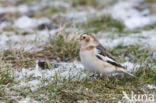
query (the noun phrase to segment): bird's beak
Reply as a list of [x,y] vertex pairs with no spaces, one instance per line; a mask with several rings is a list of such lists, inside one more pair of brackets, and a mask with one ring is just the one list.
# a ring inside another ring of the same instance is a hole
[[79,38],[78,36],[77,40],[81,40],[80,36]]

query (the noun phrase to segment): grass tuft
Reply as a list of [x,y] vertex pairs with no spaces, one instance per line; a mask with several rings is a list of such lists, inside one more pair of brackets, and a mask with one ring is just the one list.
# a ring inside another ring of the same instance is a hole
[[20,67],[21,68],[26,67],[30,67],[35,65],[35,55],[34,54],[36,53],[26,51],[22,49],[7,49],[9,50],[5,50],[0,54],[1,56],[3,61],[7,63],[11,63],[14,68],[16,68]]
[[0,64],[0,100],[5,98],[2,98],[6,96],[6,90],[9,88],[7,88],[10,83],[11,85],[14,81],[14,74],[13,70],[9,69],[12,68],[9,66],[11,65],[7,63],[1,60],[0,61],[1,61]]
[[62,32],[55,33],[57,34],[53,36],[49,36],[49,40],[45,43],[46,44],[39,49],[41,50],[35,51],[26,51],[23,49],[11,49],[5,50],[0,53],[0,57],[1,56],[3,61],[9,63],[11,63],[14,68],[32,67],[35,66],[36,62],[35,64],[36,59],[55,59],[59,57],[60,59],[64,61],[68,61],[73,59],[77,57],[78,57],[79,47],[77,41],[75,39],[76,37],[74,33],[73,34],[69,33],[62,31],[64,32],[60,31]]
[[50,55],[54,58],[60,57],[63,60],[67,58],[74,59],[72,58],[78,57],[79,48],[76,40],[75,39],[76,37],[75,36],[71,37],[72,35],[69,33],[58,33],[52,37],[49,37],[48,45],[46,45],[42,48],[45,48],[41,51],[40,50],[40,54],[42,51],[42,53],[46,55],[47,54],[52,54]]
[[[14,80],[14,76],[12,72],[14,71],[11,71],[9,68],[8,70],[9,66],[5,66],[5,70],[4,67],[0,67],[0,85],[7,85],[8,83],[12,83]],[[4,65],[6,64],[2,64],[0,65]]]
[[156,23],[154,21],[154,23],[147,25],[139,29],[144,30],[149,30],[156,29]]
[[76,6],[82,6],[80,5],[87,6],[96,6],[100,3],[99,2],[98,0],[72,0],[71,3],[71,4],[74,8]]

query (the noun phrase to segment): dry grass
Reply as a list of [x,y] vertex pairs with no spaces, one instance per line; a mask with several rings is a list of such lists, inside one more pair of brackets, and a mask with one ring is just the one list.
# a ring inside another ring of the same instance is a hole
[[76,36],[75,34],[71,34],[66,32],[60,32],[62,33],[58,33],[52,37],[49,37],[49,41],[48,41],[47,45],[43,46],[43,50],[38,53],[42,53],[46,55],[45,56],[48,54],[51,54],[53,58],[55,58],[60,57],[63,61],[65,58],[69,58],[72,59],[76,57],[78,57],[79,48],[76,40]]
[[[37,100],[40,100],[46,102],[65,102],[71,103],[80,101],[87,101],[90,103],[94,103],[98,101],[101,103],[108,103],[110,102],[115,103],[122,99],[123,96],[122,91],[124,91],[129,94],[130,94],[132,90],[135,94],[142,94],[146,93],[147,94],[152,93],[153,95],[154,91],[153,90],[149,90],[147,87],[148,84],[156,84],[156,79],[155,81],[156,75],[156,71],[154,68],[155,63],[156,59],[152,57],[152,59],[146,62],[145,62],[149,55],[152,50],[148,48],[142,48],[142,47],[138,45],[134,45],[126,46],[121,45],[117,47],[116,46],[115,50],[111,50],[112,53],[117,56],[120,56],[125,53],[125,55],[121,58],[127,58],[127,53],[132,52],[131,56],[128,55],[128,57],[132,62],[136,62],[140,64],[142,64],[140,68],[135,71],[131,72],[136,76],[136,78],[132,78],[127,75],[122,76],[120,75],[112,77],[107,78],[103,78],[105,77],[90,79],[92,78],[87,77],[81,80],[76,80],[72,81],[71,79],[67,80],[63,79],[58,79],[58,76],[55,81],[52,81],[52,83],[48,85],[38,89],[37,91],[31,94],[30,95]],[[38,94],[43,94],[46,96],[42,97],[39,97]],[[134,58],[131,58],[132,55],[134,55]]]
[[35,55],[34,54],[36,53],[26,51],[22,49],[7,49],[9,50],[5,50],[1,53],[1,57],[3,61],[8,63],[12,64],[12,67],[17,68],[22,67],[20,68],[24,67],[33,66],[35,65],[34,61],[35,63]]
[[63,61],[67,59],[70,60],[72,60],[78,57],[79,47],[76,40],[76,34],[74,33],[65,32],[64,29],[62,30],[59,31],[61,32],[55,33],[57,34],[53,36],[49,36],[49,40],[44,45],[40,47],[40,50],[36,51],[26,51],[23,49],[10,49],[2,51],[0,54],[2,61],[12,64],[12,67],[16,68],[31,67],[35,66],[35,63],[36,59],[49,59],[49,60],[58,58],[58,57]]
[[[144,94],[155,93],[155,90],[149,90],[147,87],[148,84],[156,84],[156,79],[155,81],[156,75],[156,71],[155,66],[156,60],[153,55],[150,55],[152,51],[153,50],[145,46],[144,48],[140,45],[132,45],[126,46],[120,45],[115,48],[110,50],[109,50],[113,55],[118,56],[123,59],[121,61],[125,62],[125,58],[129,58],[127,59],[131,61],[136,63],[141,64],[140,68],[135,71],[131,72],[136,76],[136,78],[132,78],[127,75],[122,76],[122,75],[115,76],[107,78],[103,77],[92,78],[86,77],[80,80],[78,79],[73,80],[72,78],[64,79],[60,77],[56,74],[53,81],[52,81],[47,85],[40,88],[34,92],[28,91],[21,91],[20,96],[24,98],[28,96],[36,100],[47,103],[52,102],[60,102],[71,103],[80,101],[87,101],[90,103],[94,103],[98,101],[104,103],[102,102],[108,103],[110,102],[115,103],[122,99],[123,96],[122,91],[124,91],[129,94],[130,94],[132,90],[135,94],[140,94],[138,93]],[[4,92],[3,94],[0,94],[0,95],[5,96]],[[38,94],[41,94],[45,96],[41,96]],[[4,89],[0,89],[2,92],[3,90]],[[151,59],[148,58],[150,57]],[[8,101],[10,100],[5,100]]]

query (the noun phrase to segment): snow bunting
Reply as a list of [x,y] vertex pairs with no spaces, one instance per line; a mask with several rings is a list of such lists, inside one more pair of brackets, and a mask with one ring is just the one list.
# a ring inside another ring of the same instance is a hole
[[91,34],[85,33],[81,35],[80,36],[77,40],[79,40],[80,46],[81,46],[80,51],[80,56],[81,62],[88,71],[94,73],[106,75],[111,74],[116,72],[119,73],[125,73],[131,76],[135,77],[135,76],[129,73],[124,69],[127,68],[123,66],[114,59],[111,55],[107,53],[105,49],[96,38]]

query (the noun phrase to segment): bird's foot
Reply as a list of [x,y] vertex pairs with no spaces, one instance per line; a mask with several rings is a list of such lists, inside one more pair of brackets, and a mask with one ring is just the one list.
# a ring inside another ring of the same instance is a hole
[[92,74],[88,77],[92,78],[95,77],[95,74]]

